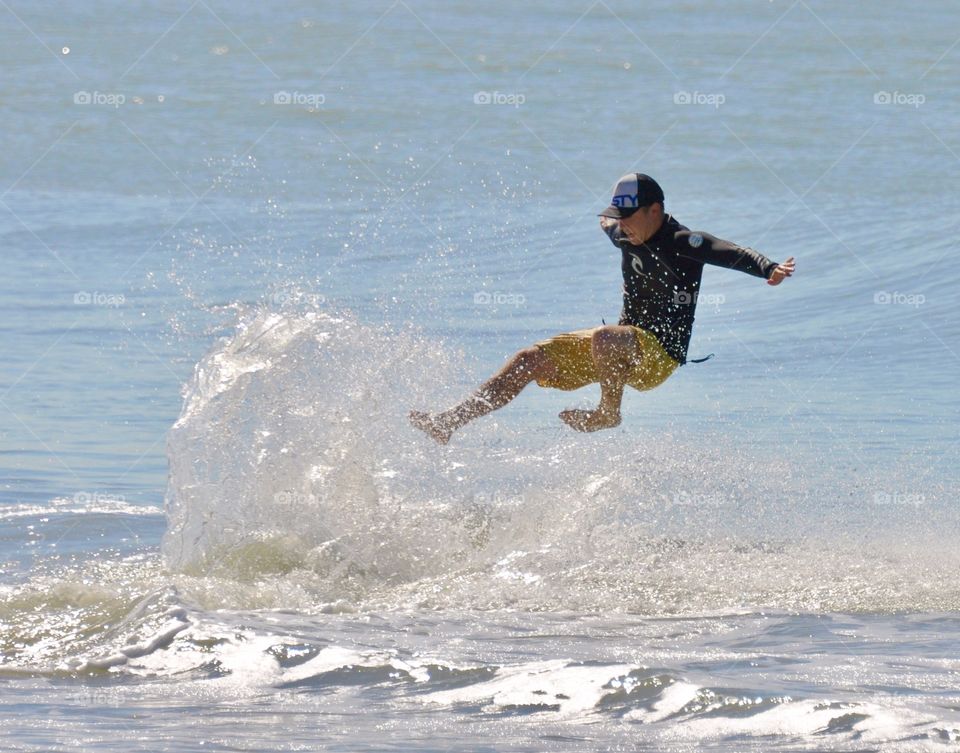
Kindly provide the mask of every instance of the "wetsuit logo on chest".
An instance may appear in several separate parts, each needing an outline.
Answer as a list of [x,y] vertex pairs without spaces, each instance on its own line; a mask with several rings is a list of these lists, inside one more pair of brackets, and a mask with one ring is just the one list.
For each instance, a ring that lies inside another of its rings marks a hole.
[[644,274],[644,270],[643,266],[642,261],[636,254],[630,253],[631,259],[631,267],[634,272],[638,274]]

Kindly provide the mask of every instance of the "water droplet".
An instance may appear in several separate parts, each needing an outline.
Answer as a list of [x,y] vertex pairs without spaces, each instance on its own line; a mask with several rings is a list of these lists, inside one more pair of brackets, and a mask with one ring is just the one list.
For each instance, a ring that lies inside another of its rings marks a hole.
[[65,45],[62,49],[62,54],[64,55],[68,55],[70,52],[70,48],[66,46]]

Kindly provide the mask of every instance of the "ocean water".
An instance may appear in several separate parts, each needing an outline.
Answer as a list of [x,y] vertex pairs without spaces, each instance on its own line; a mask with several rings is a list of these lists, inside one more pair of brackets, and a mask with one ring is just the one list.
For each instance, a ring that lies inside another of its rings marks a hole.
[[[952,750],[960,745],[960,567],[957,489],[960,323],[953,249],[960,215],[957,10],[952,3],[698,2],[425,3],[23,2],[0,3],[0,241],[3,257],[0,381],[0,750],[245,751]],[[570,431],[555,414],[597,401],[596,386],[570,394],[529,388],[512,404],[436,446],[407,425],[407,410],[444,408],[466,394],[517,349],[557,332],[615,321],[620,307],[619,259],[595,221],[617,176],[634,169],[655,175],[680,222],[799,263],[796,276],[776,289],[732,271],[707,268],[690,354],[717,357],[686,366],[655,392],[627,394],[620,428],[587,436]]]

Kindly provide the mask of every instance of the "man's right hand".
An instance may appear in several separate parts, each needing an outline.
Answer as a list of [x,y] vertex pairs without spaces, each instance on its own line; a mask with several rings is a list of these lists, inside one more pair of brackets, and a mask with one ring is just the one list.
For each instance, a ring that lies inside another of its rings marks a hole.
[[768,284],[774,286],[779,285],[785,279],[792,276],[795,270],[796,263],[794,257],[790,257],[784,262],[776,266],[768,280]]

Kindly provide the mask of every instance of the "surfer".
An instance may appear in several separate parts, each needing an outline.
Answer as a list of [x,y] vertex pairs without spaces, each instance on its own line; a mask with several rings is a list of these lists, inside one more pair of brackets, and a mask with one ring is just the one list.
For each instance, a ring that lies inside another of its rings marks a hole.
[[576,431],[588,432],[615,427],[621,423],[620,407],[625,386],[647,391],[660,385],[685,362],[705,263],[742,271],[776,286],[795,272],[794,257],[777,264],[751,248],[745,248],[703,232],[692,232],[664,211],[664,193],[655,180],[643,173],[630,173],[618,179],[610,206],[599,214],[601,228],[620,251],[623,280],[623,306],[619,323],[559,334],[516,352],[497,373],[459,404],[443,412],[410,411],[410,422],[441,444],[446,444],[456,429],[511,402],[531,381],[545,388],[573,390],[599,382],[602,396],[596,410],[568,409],[558,416]]

